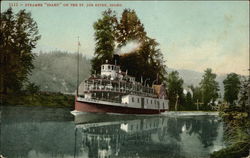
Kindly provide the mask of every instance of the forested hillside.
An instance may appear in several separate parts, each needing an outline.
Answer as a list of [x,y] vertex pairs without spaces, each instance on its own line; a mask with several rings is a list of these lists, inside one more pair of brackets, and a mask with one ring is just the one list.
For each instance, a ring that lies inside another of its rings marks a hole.
[[[77,72],[77,53],[70,53],[58,51],[52,51],[54,52],[45,53],[41,52],[37,54],[36,55],[35,59],[33,62],[35,68],[33,69],[32,74],[29,78],[30,82],[32,82],[39,86],[41,91],[59,92],[66,93],[70,93],[74,92],[76,88]],[[89,76],[90,72],[90,61],[84,57],[81,53],[79,56],[79,78],[80,82],[85,78]]]

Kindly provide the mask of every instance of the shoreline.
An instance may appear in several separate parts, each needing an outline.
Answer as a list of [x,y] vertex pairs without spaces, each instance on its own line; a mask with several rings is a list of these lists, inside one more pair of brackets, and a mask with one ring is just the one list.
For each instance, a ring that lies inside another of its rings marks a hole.
[[219,116],[219,112],[215,111],[170,111],[162,113],[162,115],[169,116],[204,116],[202,115],[211,116]]
[[73,109],[74,107],[74,102],[75,96],[65,94],[61,93],[47,92],[37,92],[39,93],[31,94],[25,94],[27,93],[19,94],[9,94],[3,97],[3,101],[1,102],[0,106],[14,106],[18,107],[22,106],[31,107],[42,107],[61,108],[69,108]]

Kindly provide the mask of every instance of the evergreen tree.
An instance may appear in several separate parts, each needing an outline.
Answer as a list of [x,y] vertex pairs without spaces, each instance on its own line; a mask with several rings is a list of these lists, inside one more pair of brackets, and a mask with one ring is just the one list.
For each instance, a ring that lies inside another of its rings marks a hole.
[[38,33],[38,28],[36,22],[32,19],[31,14],[22,9],[15,15],[10,7],[7,11],[1,13],[0,36],[1,41],[0,45],[0,49],[1,57],[0,55],[1,71],[1,78],[0,76],[1,82],[1,93],[6,94],[10,92],[17,92],[22,88],[24,81],[27,81],[27,77],[33,68],[32,60],[34,59],[34,54],[32,54],[32,49],[36,47],[37,42],[40,38],[40,35]]
[[[160,83],[166,80],[166,67],[164,64],[163,56],[159,49],[157,49],[158,43],[153,39],[147,38],[143,44],[142,43],[141,49],[134,51],[136,52],[121,55],[121,67],[123,71],[124,71],[128,70],[130,75],[135,76],[137,81],[140,81],[141,77],[142,75],[144,79],[148,78],[150,80],[146,83],[152,84],[152,83],[157,80],[159,84]],[[148,70],[146,71],[139,71],[141,70]]]
[[[130,75],[136,76],[138,82],[142,76],[149,79],[148,84],[152,84],[153,81],[157,79],[158,75],[158,81],[161,82],[165,80],[166,72],[166,67],[164,66],[164,62],[163,55],[158,47],[159,45],[155,39],[148,37],[143,25],[139,19],[135,11],[129,9],[125,9],[122,14],[122,16],[116,30],[116,36],[118,44],[118,48],[126,44],[130,41],[136,40],[141,44],[140,48],[129,54],[123,55],[121,59],[122,65],[121,69],[126,69],[130,70]],[[146,71],[137,71],[139,70],[148,70]]]
[[143,24],[142,24],[137,16],[135,11],[133,10],[128,9],[124,9],[122,16],[119,23],[116,28],[116,38],[119,45],[117,46],[121,47],[121,46],[126,44],[129,41],[133,40],[137,40],[141,42],[144,42],[144,39],[147,37],[146,34]]
[[[128,74],[136,77],[136,81],[140,81],[142,76],[144,77],[144,81],[148,78],[148,84],[152,84],[156,80],[158,75],[158,81],[161,82],[165,80],[166,72],[166,67],[164,64],[163,56],[161,52],[158,48],[158,44],[155,39],[146,36],[143,24],[141,23],[134,10],[125,9],[122,14],[122,15],[119,21],[111,10],[105,11],[102,18],[97,21],[94,25],[96,41],[96,47],[95,56],[92,60],[92,73],[100,71],[100,65],[102,64],[107,60],[111,60],[112,56],[115,52],[115,43],[117,46],[117,50],[132,41],[135,41],[141,45],[136,49],[131,52],[121,52],[127,54],[122,54],[120,62],[121,64],[121,69],[124,71],[128,70]],[[148,70],[146,71],[140,71],[142,70]]]
[[242,81],[240,88],[239,94],[239,98],[238,103],[241,108],[243,111],[247,111],[249,115],[250,113],[250,79],[248,78],[249,79],[244,78]]
[[185,108],[183,109],[188,110],[195,110],[194,103],[193,102],[193,98],[190,92],[187,92],[186,96],[185,97]]
[[200,83],[201,88],[202,92],[202,101],[204,104],[204,110],[207,110],[211,108],[207,105],[214,105],[215,100],[218,98],[219,94],[218,95],[219,87],[218,82],[215,81],[216,77],[216,74],[212,73],[212,69],[208,68],[209,69],[206,69],[202,79]]
[[[170,108],[172,109],[176,109],[173,107],[177,104],[176,103],[179,105],[183,105],[184,100],[183,91],[183,80],[179,77],[179,73],[176,71],[172,71],[174,72],[169,73],[167,78],[168,90],[170,104]],[[178,106],[177,109],[179,109]]]
[[229,102],[230,105],[233,105],[236,100],[238,99],[238,95],[240,88],[240,76],[235,73],[232,73],[228,74],[226,78],[223,82],[224,86],[224,92],[225,90],[224,97],[225,101]]
[[95,31],[95,35],[96,45],[95,50],[94,57],[91,62],[92,64],[92,74],[96,72],[96,73],[100,73],[100,70],[101,64],[105,63],[106,59],[107,60],[111,61],[114,52],[115,44],[115,26],[117,22],[117,19],[114,12],[113,11],[109,9],[109,10],[104,11],[102,15],[102,18],[95,22],[93,26]]

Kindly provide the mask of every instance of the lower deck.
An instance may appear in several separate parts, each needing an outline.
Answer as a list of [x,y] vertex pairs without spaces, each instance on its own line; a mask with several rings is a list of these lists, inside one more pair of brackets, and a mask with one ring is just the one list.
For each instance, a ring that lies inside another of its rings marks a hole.
[[128,105],[124,104],[114,103],[101,101],[95,100],[88,100],[80,98],[76,98],[75,105],[75,110],[83,112],[87,112],[106,113],[112,113],[131,114],[159,114],[163,112],[167,111],[167,109],[157,109],[141,108],[129,107]]

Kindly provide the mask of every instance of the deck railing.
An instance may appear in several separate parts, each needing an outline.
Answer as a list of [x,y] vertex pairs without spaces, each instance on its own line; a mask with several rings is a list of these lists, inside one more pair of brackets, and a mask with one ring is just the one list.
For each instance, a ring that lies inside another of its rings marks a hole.
[[99,92],[105,92],[129,94],[135,94],[142,95],[150,97],[156,97],[156,94],[153,93],[153,89],[149,87],[145,87],[141,85],[132,84],[128,83],[113,83],[110,81],[109,83],[95,82],[94,80],[91,82],[85,82],[84,85],[84,91]]

